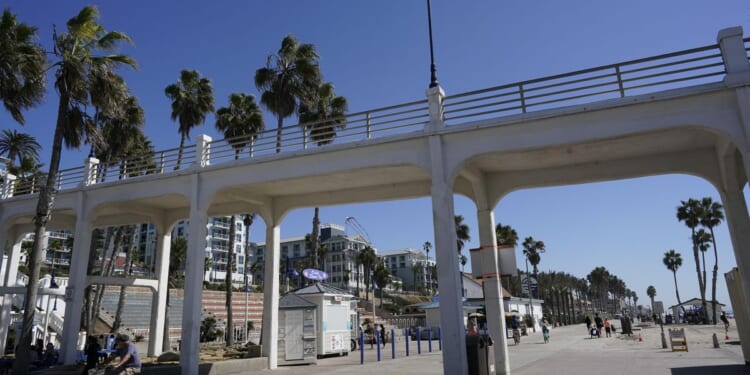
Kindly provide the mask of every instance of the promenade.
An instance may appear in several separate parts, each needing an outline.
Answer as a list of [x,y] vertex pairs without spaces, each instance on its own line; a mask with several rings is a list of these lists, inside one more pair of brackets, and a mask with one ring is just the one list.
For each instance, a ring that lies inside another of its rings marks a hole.
[[[616,334],[609,338],[590,338],[583,324],[552,329],[550,343],[544,345],[541,332],[532,333],[528,336],[523,336],[520,345],[509,345],[511,374],[516,375],[534,375],[538,374],[559,375],[704,375],[731,375],[750,374],[750,367],[744,364],[735,326],[733,320],[729,332],[730,339],[725,341],[723,325],[691,325],[665,326],[665,334],[669,326],[685,328],[689,352],[675,352],[661,347],[660,327],[651,325],[644,326],[632,336],[624,336]],[[377,351],[365,345],[365,363],[360,365],[360,352],[356,351],[347,356],[319,359],[317,365],[281,366],[275,370],[249,370],[245,367],[237,374],[344,375],[426,375],[443,374],[442,354],[438,349],[438,340],[433,341],[433,351],[429,353],[429,347],[426,340],[422,341],[422,354],[417,354],[416,342],[410,342],[410,357],[405,355],[405,343],[401,340],[397,341],[396,359],[392,359],[390,343],[381,353],[381,361],[377,362]],[[171,375],[180,373],[177,366],[162,367],[144,367],[143,374]],[[80,369],[49,369],[43,374],[80,374]],[[220,374],[220,370],[202,366],[201,374]],[[712,334],[717,333],[720,348],[713,348]]]
[[[523,337],[520,346],[509,345],[510,364],[512,375],[550,374],[561,375],[569,374],[646,375],[697,375],[702,374],[721,375],[750,374],[750,366],[745,366],[734,323],[729,330],[730,341],[725,340],[723,326],[719,324],[703,326],[681,325],[685,329],[689,348],[689,352],[676,352],[661,348],[660,330],[658,326],[644,326],[640,332],[643,341],[638,341],[638,331],[631,337],[617,334],[610,338],[590,339],[584,325],[578,325],[554,328],[551,333],[550,344],[544,344],[540,331]],[[359,364],[360,354],[357,350],[346,357],[320,359],[317,365],[280,367],[273,372],[282,374],[287,373],[297,375],[320,374],[368,374],[377,375],[442,374],[442,356],[435,342],[432,353],[427,353],[426,341],[422,341],[422,355],[416,355],[416,343],[412,343],[409,357],[405,357],[403,342],[398,343],[397,359],[391,359],[390,344],[383,353],[381,362],[376,362],[376,351],[366,344],[364,365]],[[712,335],[715,331],[719,339],[720,349],[713,348]],[[269,373],[273,371],[265,370],[254,373]]]

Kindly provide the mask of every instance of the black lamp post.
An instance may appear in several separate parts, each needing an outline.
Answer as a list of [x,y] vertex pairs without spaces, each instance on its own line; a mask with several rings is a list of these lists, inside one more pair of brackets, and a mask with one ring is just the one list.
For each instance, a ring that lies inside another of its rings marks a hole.
[[[56,281],[55,277],[54,258],[53,256],[53,267],[51,273],[51,277],[50,288],[53,289],[57,289],[60,287],[59,286]],[[53,311],[57,311],[57,295],[55,295],[53,309]]]
[[434,62],[434,53],[432,32],[431,11],[431,0],[427,0],[428,20],[429,41],[430,45],[430,58],[431,64],[430,68],[431,74],[431,80],[429,86],[431,88],[438,86],[438,83],[436,75],[436,66]]

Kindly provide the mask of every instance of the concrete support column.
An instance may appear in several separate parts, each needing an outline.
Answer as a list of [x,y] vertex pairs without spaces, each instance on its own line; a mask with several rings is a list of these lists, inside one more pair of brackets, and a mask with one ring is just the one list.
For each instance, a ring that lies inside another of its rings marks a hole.
[[66,365],[75,364],[77,345],[81,321],[81,308],[84,304],[84,298],[87,280],[87,269],[93,228],[90,221],[87,217],[82,192],[80,195],[74,237],[75,238],[71,261],[69,280],[65,293],[65,317],[63,327],[61,347],[61,357]]
[[272,220],[268,220],[266,232],[266,246],[264,254],[265,259],[264,272],[264,303],[263,308],[262,345],[262,355],[268,357],[268,368],[273,369],[277,368],[278,335],[278,327],[279,321],[278,317],[280,272],[279,268],[280,246],[280,227]]
[[510,375],[510,365],[507,347],[505,316],[504,307],[498,262],[498,254],[493,210],[486,209],[477,211],[480,243],[480,251],[486,254],[481,258],[484,262],[488,261],[494,265],[495,274],[482,275],[487,322],[489,331],[494,343],[493,348],[494,352],[496,373],[500,375]]
[[438,283],[440,298],[441,332],[444,345],[443,352],[443,374],[466,375],[468,370],[465,335],[463,304],[456,237],[453,191],[445,173],[442,143],[440,136],[429,136],[432,169],[432,179],[431,190],[436,259],[438,267]]
[[[733,245],[734,253],[739,271],[742,276],[741,281],[744,291],[745,307],[745,311],[750,311],[750,220],[748,215],[747,204],[742,189],[746,181],[740,181],[735,170],[731,164],[723,169],[728,180],[721,194],[731,240]],[[750,317],[745,316],[735,315],[738,327],[750,327]],[[746,337],[741,337],[741,342],[744,353],[750,353],[750,338]],[[745,362],[750,364],[750,358],[745,357]],[[745,164],[747,167],[749,158],[745,158]]]
[[[2,286],[16,286],[17,272],[22,249],[21,248],[21,236],[11,232],[5,238],[15,241],[12,247],[5,267],[5,271]],[[2,304],[0,310],[0,353],[4,353],[11,319],[12,300],[13,294],[4,294],[2,300]]]
[[[191,203],[187,257],[185,269],[185,279],[182,324],[182,335],[180,359],[181,370],[184,375],[190,374],[197,375],[199,368],[199,340],[202,306],[202,293],[208,216],[199,203],[197,185]],[[193,175],[195,185],[199,176]]]
[[158,284],[157,290],[154,292],[150,325],[149,337],[148,356],[155,356],[161,353],[163,347],[164,337],[165,314],[167,297],[169,276],[168,272],[169,268],[171,240],[171,232],[163,226],[157,226],[157,244],[156,277]]

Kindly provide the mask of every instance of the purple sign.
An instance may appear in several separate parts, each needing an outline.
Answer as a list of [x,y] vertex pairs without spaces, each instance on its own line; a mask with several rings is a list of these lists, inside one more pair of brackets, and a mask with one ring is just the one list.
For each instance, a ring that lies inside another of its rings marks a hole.
[[328,277],[327,273],[323,271],[315,269],[306,269],[304,270],[303,271],[303,276],[307,278],[308,279],[314,280],[318,280],[322,281],[327,279]]

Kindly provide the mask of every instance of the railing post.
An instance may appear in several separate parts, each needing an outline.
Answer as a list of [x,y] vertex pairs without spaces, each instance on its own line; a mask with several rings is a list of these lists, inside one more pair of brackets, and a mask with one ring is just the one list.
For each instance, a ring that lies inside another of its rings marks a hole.
[[524,93],[523,84],[519,84],[519,92],[521,105],[522,113],[526,113],[526,108],[525,97]]
[[160,154],[159,169],[158,173],[160,174],[164,173],[165,156],[165,152],[162,151]]
[[[720,30],[717,36],[717,41],[719,44],[726,72],[725,82],[730,83],[735,75],[739,74],[743,75],[750,74],[750,66],[742,37],[743,33],[742,27],[737,26]],[[743,80],[739,76],[736,80]]]
[[0,190],[0,199],[5,199],[13,197],[15,188],[15,182],[17,178],[16,176],[10,173],[6,170],[0,171],[0,176],[3,179],[2,184],[2,190]]
[[371,122],[371,116],[370,112],[367,112],[366,115],[366,138],[369,139],[370,139],[372,135],[371,130],[371,125],[370,120]]
[[443,102],[445,94],[442,88],[438,85],[427,89],[426,94],[428,99],[429,111],[429,122],[425,125],[425,130],[435,130],[445,126],[444,119],[444,113]]
[[85,160],[85,175],[84,177],[83,186],[88,186],[96,183],[98,175],[98,165],[100,161],[96,158],[90,157]]
[[621,73],[619,65],[615,67],[617,81],[619,90],[621,97],[625,97],[625,92]]
[[212,139],[209,135],[202,134],[197,137],[196,144],[196,158],[195,165],[201,168],[205,167],[210,165],[210,144]]

